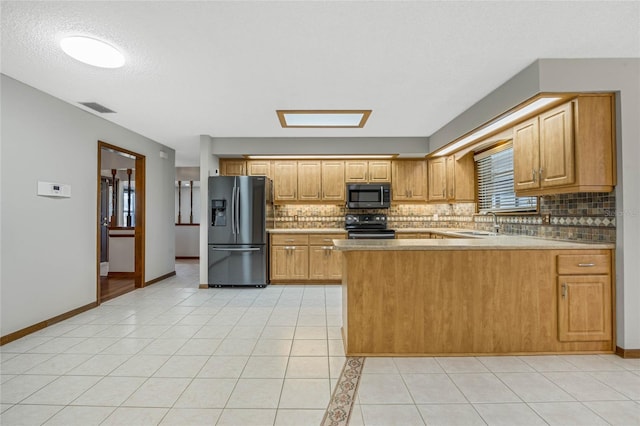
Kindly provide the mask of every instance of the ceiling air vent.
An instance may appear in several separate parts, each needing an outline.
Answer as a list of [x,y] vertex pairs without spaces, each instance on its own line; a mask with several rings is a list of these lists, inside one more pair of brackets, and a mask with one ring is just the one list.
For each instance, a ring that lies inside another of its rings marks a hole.
[[100,104],[93,102],[81,102],[79,103],[87,107],[100,113],[114,113],[116,112]]

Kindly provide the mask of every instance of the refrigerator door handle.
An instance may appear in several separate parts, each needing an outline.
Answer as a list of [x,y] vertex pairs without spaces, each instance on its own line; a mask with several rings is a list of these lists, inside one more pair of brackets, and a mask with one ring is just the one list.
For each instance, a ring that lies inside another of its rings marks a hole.
[[236,229],[235,233],[239,235],[240,233],[240,224],[239,226],[240,218],[240,187],[237,187],[236,192],[236,201],[235,199],[236,207],[236,219],[235,221]]
[[238,252],[242,252],[259,251],[262,249],[258,247],[252,248],[213,248],[212,246],[211,250],[214,251],[221,251]]
[[236,216],[235,199],[236,188],[235,185],[232,189],[231,203],[231,226],[232,234],[236,235],[236,231],[235,216]]

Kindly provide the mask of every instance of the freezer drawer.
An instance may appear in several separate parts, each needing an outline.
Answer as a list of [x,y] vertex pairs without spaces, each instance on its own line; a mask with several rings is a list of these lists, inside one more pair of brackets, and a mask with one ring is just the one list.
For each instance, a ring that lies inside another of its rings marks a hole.
[[265,245],[241,245],[229,246],[209,245],[208,282],[209,286],[235,285],[238,286],[263,286],[267,285],[267,257]]

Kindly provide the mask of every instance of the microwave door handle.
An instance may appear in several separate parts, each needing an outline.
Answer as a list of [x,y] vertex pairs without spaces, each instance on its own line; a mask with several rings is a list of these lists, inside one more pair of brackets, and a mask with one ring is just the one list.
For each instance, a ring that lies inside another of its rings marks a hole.
[[381,196],[380,201],[380,205],[383,206],[384,202],[383,187],[381,184],[380,189],[380,194]]

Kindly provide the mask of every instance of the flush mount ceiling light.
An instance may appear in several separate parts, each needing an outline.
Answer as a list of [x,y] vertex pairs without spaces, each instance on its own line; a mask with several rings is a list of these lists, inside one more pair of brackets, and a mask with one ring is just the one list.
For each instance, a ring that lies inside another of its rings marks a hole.
[[72,36],[63,38],[60,42],[60,46],[66,54],[79,61],[94,66],[104,68],[118,68],[123,66],[125,62],[124,55],[114,47],[100,40],[82,36]]
[[436,156],[443,156],[462,148],[494,132],[499,129],[512,123],[528,115],[540,110],[549,105],[563,98],[560,97],[544,97],[538,99],[531,103],[511,113],[499,118],[488,125],[477,130],[467,136],[452,144],[446,146],[432,155]]
[[372,110],[276,110],[282,128],[363,128]]

